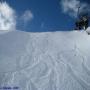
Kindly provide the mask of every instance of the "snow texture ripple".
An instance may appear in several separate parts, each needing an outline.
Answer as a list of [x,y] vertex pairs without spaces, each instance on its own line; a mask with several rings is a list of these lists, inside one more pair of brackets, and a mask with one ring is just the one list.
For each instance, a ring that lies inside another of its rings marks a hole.
[[12,31],[4,34],[0,34],[0,87],[9,86],[13,87],[16,86],[20,87],[17,89],[19,90],[90,90],[90,36],[84,31],[69,31],[55,32],[35,33],[31,33],[19,31]]

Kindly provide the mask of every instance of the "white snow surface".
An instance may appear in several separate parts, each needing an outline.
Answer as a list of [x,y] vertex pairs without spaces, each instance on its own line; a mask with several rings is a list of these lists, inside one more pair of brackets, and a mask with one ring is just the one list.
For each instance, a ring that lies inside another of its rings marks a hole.
[[64,31],[52,32],[34,33],[19,31],[12,31],[4,34],[0,34],[0,88],[7,86],[14,87],[16,86],[19,87],[18,90],[90,90],[90,35],[86,35],[88,34],[84,31]]
[[90,27],[88,27],[86,31],[89,35],[90,33]]

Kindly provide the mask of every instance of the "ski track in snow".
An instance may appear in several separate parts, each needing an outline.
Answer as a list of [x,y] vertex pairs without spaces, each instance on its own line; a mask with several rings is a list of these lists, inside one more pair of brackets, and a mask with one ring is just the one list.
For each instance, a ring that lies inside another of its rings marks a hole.
[[1,62],[0,71],[0,87],[5,86],[18,86],[19,88],[19,90],[90,90],[90,68],[89,63],[90,65],[89,59],[90,55],[89,57],[90,49],[89,51],[90,41],[90,36],[87,36],[86,32],[70,31],[72,32],[56,32],[36,33],[27,33],[19,31],[12,31],[12,32],[1,35],[0,36],[0,43],[1,41],[0,48],[0,58]]

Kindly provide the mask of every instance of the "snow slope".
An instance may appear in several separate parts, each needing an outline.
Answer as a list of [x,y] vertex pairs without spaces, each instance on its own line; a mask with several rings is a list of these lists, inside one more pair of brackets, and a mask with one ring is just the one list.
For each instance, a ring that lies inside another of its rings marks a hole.
[[69,31],[51,32],[37,33],[33,33],[18,31],[11,31],[7,33],[1,33],[0,36],[0,88],[7,87],[5,86],[16,87],[17,85],[18,89],[19,90],[90,90],[90,36],[84,31]]

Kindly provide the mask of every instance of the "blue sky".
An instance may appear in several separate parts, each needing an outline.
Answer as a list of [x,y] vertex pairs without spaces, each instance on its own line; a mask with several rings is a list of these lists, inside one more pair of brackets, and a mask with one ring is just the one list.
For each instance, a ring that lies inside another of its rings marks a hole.
[[[67,4],[68,6],[70,2],[75,1],[76,3],[80,1],[79,0],[4,0],[2,1],[6,1],[9,6],[15,10],[17,17],[17,29],[26,31],[35,32],[53,31],[67,30],[71,30],[76,26],[74,25],[76,17],[73,14],[77,13],[75,12],[76,8],[74,7],[73,11],[70,11],[69,8],[69,6],[67,8],[69,9],[67,11],[65,11],[63,10],[67,7],[65,6],[63,8],[63,1],[67,1],[66,5]],[[28,19],[28,18],[26,15],[27,19],[25,19],[22,20],[22,18],[25,18],[22,16],[25,16],[25,11],[30,11],[31,15],[32,13],[31,18]],[[81,5],[85,3],[87,6],[87,3],[90,3],[90,1],[88,0],[81,0]],[[70,8],[73,8],[72,5]]]

